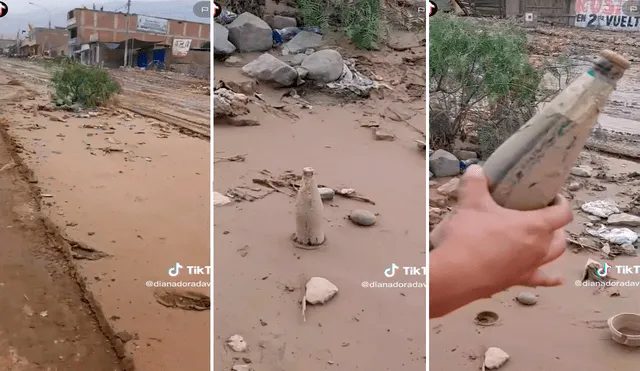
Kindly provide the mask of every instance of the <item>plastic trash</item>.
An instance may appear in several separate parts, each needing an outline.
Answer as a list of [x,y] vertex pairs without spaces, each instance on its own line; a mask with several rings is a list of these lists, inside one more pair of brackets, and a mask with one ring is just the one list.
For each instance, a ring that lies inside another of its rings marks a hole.
[[382,84],[375,82],[363,75],[355,69],[355,60],[349,59],[344,61],[344,65],[342,75],[337,81],[326,84],[327,87],[331,89],[345,90],[350,91],[358,96],[367,97],[372,89],[377,89],[381,87],[391,88],[385,84]]
[[275,44],[281,44],[290,40],[302,31],[306,31],[314,33],[321,35],[323,34],[319,28],[315,27],[287,27],[282,29],[273,30],[273,36]]
[[216,19],[221,25],[225,25],[230,23],[234,21],[237,17],[238,15],[234,13],[223,8],[220,14]]
[[608,218],[610,215],[620,213],[620,211],[615,203],[616,202],[605,200],[597,200],[595,201],[587,202],[582,205],[581,208],[584,212],[603,218]]
[[610,229],[604,226],[600,226],[600,228],[596,229],[586,229],[586,231],[589,235],[603,239],[611,243],[618,245],[632,244],[635,243],[638,238],[638,234],[631,230],[627,228],[616,228]]

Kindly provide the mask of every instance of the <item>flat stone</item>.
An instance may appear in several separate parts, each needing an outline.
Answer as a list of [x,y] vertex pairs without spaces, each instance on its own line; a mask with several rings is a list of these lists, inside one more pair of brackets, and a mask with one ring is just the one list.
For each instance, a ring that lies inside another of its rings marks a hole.
[[227,344],[230,348],[236,352],[243,352],[247,351],[248,346],[247,344],[241,335],[235,334],[228,338],[227,343]]
[[374,139],[380,141],[393,141],[396,139],[395,135],[388,131],[384,129],[380,128],[376,128],[373,132],[374,132]]
[[371,226],[375,224],[377,220],[377,218],[375,214],[367,210],[355,210],[350,213],[349,218],[353,223],[362,226]]
[[243,62],[239,57],[233,56],[231,56],[226,59],[225,59],[224,63],[226,66],[233,67],[241,66],[243,63]]
[[232,201],[229,197],[225,196],[218,192],[213,192],[213,195],[214,207],[223,206],[232,203]]
[[318,188],[322,200],[329,201],[333,200],[334,196],[335,196],[335,192],[332,188],[324,187],[323,187]]
[[297,27],[297,22],[295,18],[278,15],[272,15],[274,16],[265,17],[265,21],[274,29],[282,29],[292,27]]
[[305,298],[306,302],[313,304],[323,304],[332,299],[339,291],[337,287],[327,279],[320,277],[313,277],[306,283]]
[[307,31],[301,31],[289,41],[285,43],[282,50],[285,55],[289,54],[293,54],[304,53],[309,49],[317,49],[323,45],[323,39],[322,35],[315,33]]
[[449,181],[443,185],[438,188],[437,191],[440,194],[447,197],[454,197],[456,196],[456,192],[460,182],[459,178],[454,178]]
[[608,217],[607,224],[612,225],[616,225],[636,227],[640,227],[640,217],[631,214],[623,213],[618,214],[613,214]]
[[503,366],[509,359],[509,355],[501,349],[495,347],[491,347],[486,351],[485,356],[484,367],[489,370],[493,369],[497,369]]
[[593,174],[593,168],[590,167],[585,165],[581,165],[572,168],[570,173],[575,176],[582,177],[591,177]]

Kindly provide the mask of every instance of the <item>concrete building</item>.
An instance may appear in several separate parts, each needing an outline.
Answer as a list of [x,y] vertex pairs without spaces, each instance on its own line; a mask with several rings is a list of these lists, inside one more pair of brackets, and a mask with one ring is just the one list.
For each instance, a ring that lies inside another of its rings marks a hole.
[[67,47],[69,35],[68,31],[63,27],[48,28],[40,27],[35,27],[30,29],[27,39],[20,43],[21,54],[26,55],[35,55],[55,57],[67,55]]
[[[67,23],[69,52],[77,56],[85,63],[104,65],[110,67],[122,66],[124,62],[125,40],[128,39],[129,65],[133,66],[146,67],[152,62],[166,64],[175,41],[184,47],[184,40],[191,40],[188,49],[199,49],[209,40],[210,24],[170,19],[134,14],[128,16],[124,13],[94,10],[83,8],[76,8],[67,13]],[[129,31],[127,36],[127,17]]]

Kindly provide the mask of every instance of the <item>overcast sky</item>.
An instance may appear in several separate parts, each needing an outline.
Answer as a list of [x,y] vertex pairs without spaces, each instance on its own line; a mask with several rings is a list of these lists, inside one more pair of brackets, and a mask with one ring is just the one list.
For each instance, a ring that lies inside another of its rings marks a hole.
[[[83,0],[33,0],[31,5],[29,0],[3,0],[9,7],[8,15],[0,20],[0,38],[14,38],[18,30],[26,30],[29,24],[39,27],[47,27],[50,18],[53,26],[66,27],[66,13],[75,8],[82,7],[93,8],[94,1]],[[193,12],[193,7],[199,0],[132,0],[131,9],[132,13],[198,22],[209,23],[209,19],[196,17]],[[105,11],[126,11],[127,0],[95,1],[96,8],[103,6]]]

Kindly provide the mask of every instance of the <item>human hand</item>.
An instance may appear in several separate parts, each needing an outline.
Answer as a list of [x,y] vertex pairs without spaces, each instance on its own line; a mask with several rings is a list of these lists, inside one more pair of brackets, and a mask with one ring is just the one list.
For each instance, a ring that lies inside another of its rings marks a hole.
[[478,273],[476,278],[484,289],[486,297],[515,285],[532,286],[555,286],[562,284],[562,279],[549,277],[541,271],[540,267],[560,257],[566,249],[565,237],[563,227],[572,221],[573,214],[567,200],[559,195],[552,206],[537,211],[516,211],[503,208],[494,202],[489,192],[487,180],[480,166],[470,166],[462,178],[458,191],[458,204],[449,216],[434,229],[431,235],[434,244],[437,248],[452,249],[448,255],[456,255],[465,260],[466,264],[473,265]]

